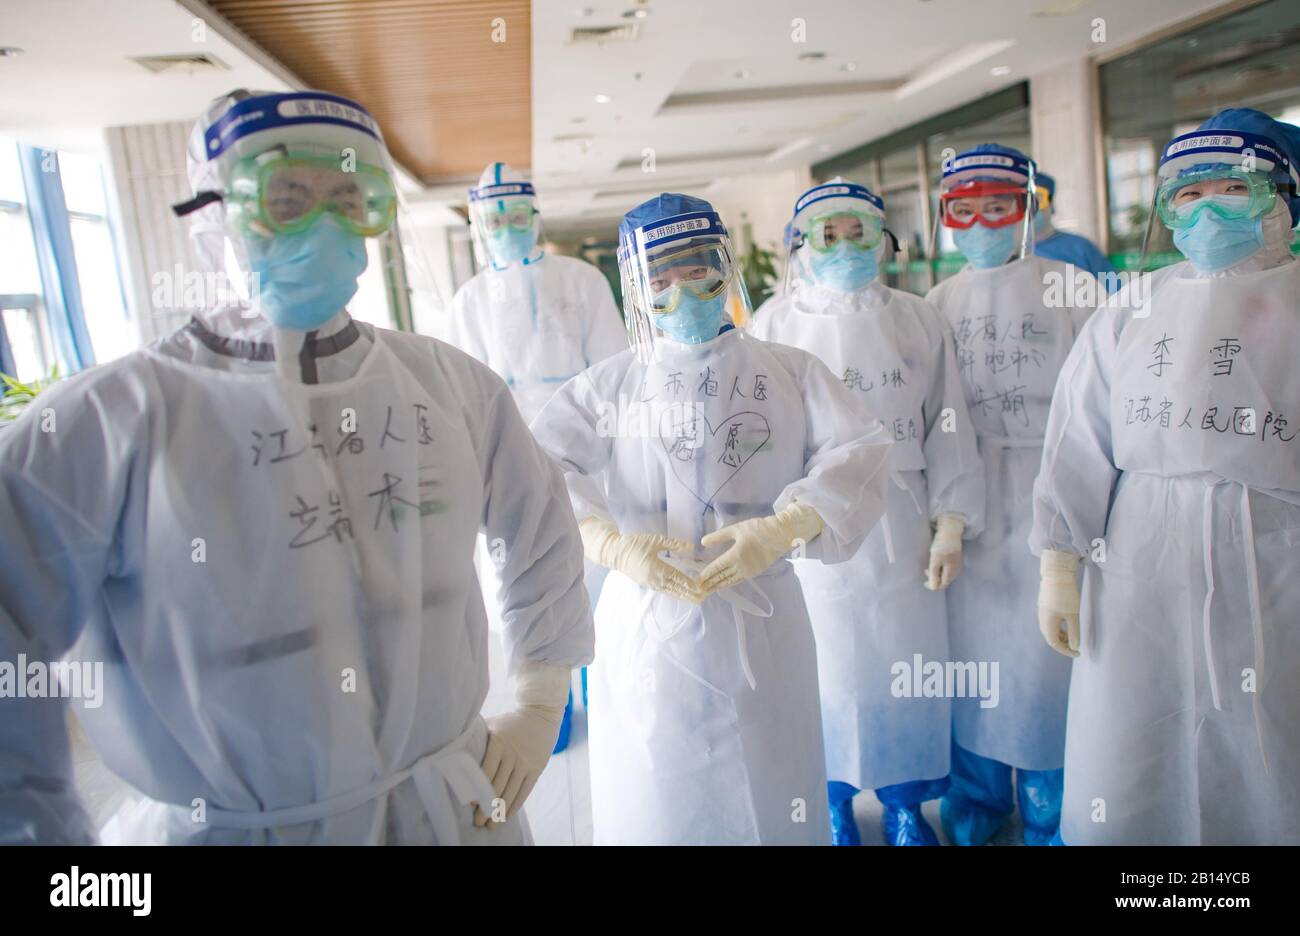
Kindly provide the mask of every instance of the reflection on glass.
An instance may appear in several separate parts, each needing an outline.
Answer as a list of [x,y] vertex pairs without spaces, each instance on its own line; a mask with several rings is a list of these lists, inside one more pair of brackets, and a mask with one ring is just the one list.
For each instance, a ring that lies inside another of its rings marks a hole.
[[[1252,107],[1293,123],[1300,114],[1300,7],[1294,0],[1271,0],[1141,48],[1099,67],[1108,199],[1109,251],[1120,270],[1138,263],[1153,192],[1154,176],[1163,146],[1173,137],[1191,130],[1225,107]],[[1152,245],[1160,265],[1181,260],[1162,224],[1152,228],[1160,241]]]
[[52,369],[47,362],[42,339],[32,309],[3,309],[4,328],[15,364],[16,374],[11,375],[26,384],[47,377]]

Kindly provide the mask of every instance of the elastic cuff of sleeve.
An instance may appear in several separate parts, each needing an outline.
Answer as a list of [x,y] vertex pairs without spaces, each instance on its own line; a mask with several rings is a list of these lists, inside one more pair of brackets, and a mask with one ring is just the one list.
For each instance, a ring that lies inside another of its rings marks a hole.
[[520,707],[558,708],[561,712],[567,703],[570,686],[570,667],[534,661],[526,661],[521,664],[515,679],[515,698]]
[[966,525],[964,520],[960,517],[952,514],[943,514],[935,519],[935,532],[932,542],[932,548],[944,553],[961,551],[962,539]]
[[1044,549],[1040,557],[1040,574],[1043,579],[1061,580],[1066,579],[1073,582],[1080,563],[1080,557],[1063,551]]

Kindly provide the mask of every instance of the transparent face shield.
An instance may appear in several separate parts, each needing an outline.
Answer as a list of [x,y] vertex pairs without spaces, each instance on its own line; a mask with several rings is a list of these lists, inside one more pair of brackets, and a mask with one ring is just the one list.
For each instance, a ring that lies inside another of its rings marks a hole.
[[[226,299],[205,297],[204,308],[191,311],[205,318],[217,307],[240,306],[238,320],[225,315],[223,325],[252,336],[264,326],[251,257],[287,251],[326,217],[346,235],[361,238],[365,258],[355,293],[345,306],[355,319],[386,327],[427,331],[436,328],[442,314],[442,294],[421,247],[415,218],[394,184],[395,173],[387,150],[377,138],[332,124],[303,122],[251,134],[230,144],[202,173],[206,183],[192,201],[174,207],[177,215],[190,215],[193,229],[207,239],[221,231],[226,242],[220,258],[202,257],[228,283],[218,287]],[[283,114],[305,97],[316,107],[323,97],[309,92],[298,95],[252,97],[249,102]],[[344,106],[326,98],[330,107]]]
[[791,235],[786,267],[791,286],[800,283],[816,284],[841,293],[849,293],[864,287],[880,275],[886,246],[890,238],[885,235],[883,201],[864,186],[838,177],[808,190],[798,199],[790,225]]
[[631,342],[641,360],[652,360],[656,342],[667,341],[685,345],[702,344],[716,338],[726,325],[742,326],[750,320],[752,310],[725,230],[720,234],[653,239],[654,230],[638,229],[635,241],[620,249],[620,271],[624,290],[625,312]]
[[1265,246],[1264,222],[1300,184],[1300,175],[1279,146],[1270,138],[1249,132],[1222,128],[1198,129],[1171,139],[1162,153],[1144,233],[1139,270],[1148,271],[1187,259],[1205,273],[1227,268]]
[[504,194],[497,197],[472,197],[470,205],[471,227],[477,260],[486,269],[503,270],[514,264],[529,263],[541,256],[543,243],[539,213],[532,195]]
[[856,199],[834,199],[816,204],[795,218],[801,244],[792,261],[799,263],[806,280],[841,293],[850,293],[865,287],[880,275],[886,242],[883,214],[873,206],[861,207],[865,203]]
[[1161,169],[1149,211],[1139,270],[1148,271],[1185,259],[1175,244],[1175,237],[1197,225],[1204,214],[1225,222],[1241,222],[1261,218],[1272,210],[1278,195],[1278,185],[1266,172],[1248,169],[1238,162],[1204,163],[1183,171]]
[[786,254],[781,286],[782,295],[790,295],[803,285],[811,282],[811,273],[807,266],[806,259],[809,251],[805,250],[801,234],[796,231],[786,240]]
[[1027,182],[1023,177],[977,175],[973,178],[957,176],[943,182],[927,253],[932,261],[937,260],[941,226],[949,230],[958,249],[974,267],[987,268],[1030,256],[1033,252],[1035,237],[1035,217],[1045,191],[1036,187],[1031,163]]

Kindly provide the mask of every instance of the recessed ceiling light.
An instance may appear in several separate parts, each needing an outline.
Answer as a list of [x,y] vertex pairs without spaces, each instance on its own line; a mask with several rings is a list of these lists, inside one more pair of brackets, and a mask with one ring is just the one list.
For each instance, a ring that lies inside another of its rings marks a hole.
[[597,94],[594,98],[595,103],[602,104],[607,104],[611,103],[612,99],[609,95],[603,94]]
[[749,78],[751,73],[747,70],[742,69],[736,72],[735,73],[734,77],[738,79],[745,79]]
[[852,72],[856,71],[857,67],[856,63],[848,62],[841,65],[841,71],[848,72]]
[[992,75],[1001,77],[1010,74],[1012,70],[1009,66],[1003,65],[992,67],[991,72]]
[[816,51],[812,52],[806,52],[799,55],[798,58],[801,61],[818,61],[824,59],[827,53]]

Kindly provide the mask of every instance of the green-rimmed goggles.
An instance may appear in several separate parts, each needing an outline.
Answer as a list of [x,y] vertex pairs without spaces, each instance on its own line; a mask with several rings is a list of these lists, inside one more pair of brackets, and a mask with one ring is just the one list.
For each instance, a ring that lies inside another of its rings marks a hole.
[[880,215],[868,212],[841,209],[814,215],[800,226],[803,241],[819,252],[829,252],[843,242],[864,250],[873,249],[880,243],[883,233],[883,219]]
[[717,297],[726,291],[732,270],[732,264],[728,251],[719,243],[704,243],[666,251],[645,261],[645,274],[650,313],[659,314],[669,313],[676,309],[683,295],[690,294],[701,300]]
[[476,205],[474,209],[476,222],[491,236],[506,230],[527,231],[533,228],[536,210],[532,203],[525,199],[499,204],[495,201],[487,204]]
[[239,227],[265,235],[301,232],[306,229],[324,212],[329,211],[343,228],[361,236],[377,236],[389,228],[395,218],[397,198],[390,174],[383,168],[334,155],[307,154],[272,150],[260,155],[241,159],[233,167],[225,198],[228,218]]
[[1156,197],[1158,215],[1166,227],[1175,230],[1190,227],[1205,209],[1225,219],[1256,218],[1270,210],[1277,195],[1277,184],[1263,172],[1246,170],[1242,167],[1224,164],[1189,171],[1160,183]]

